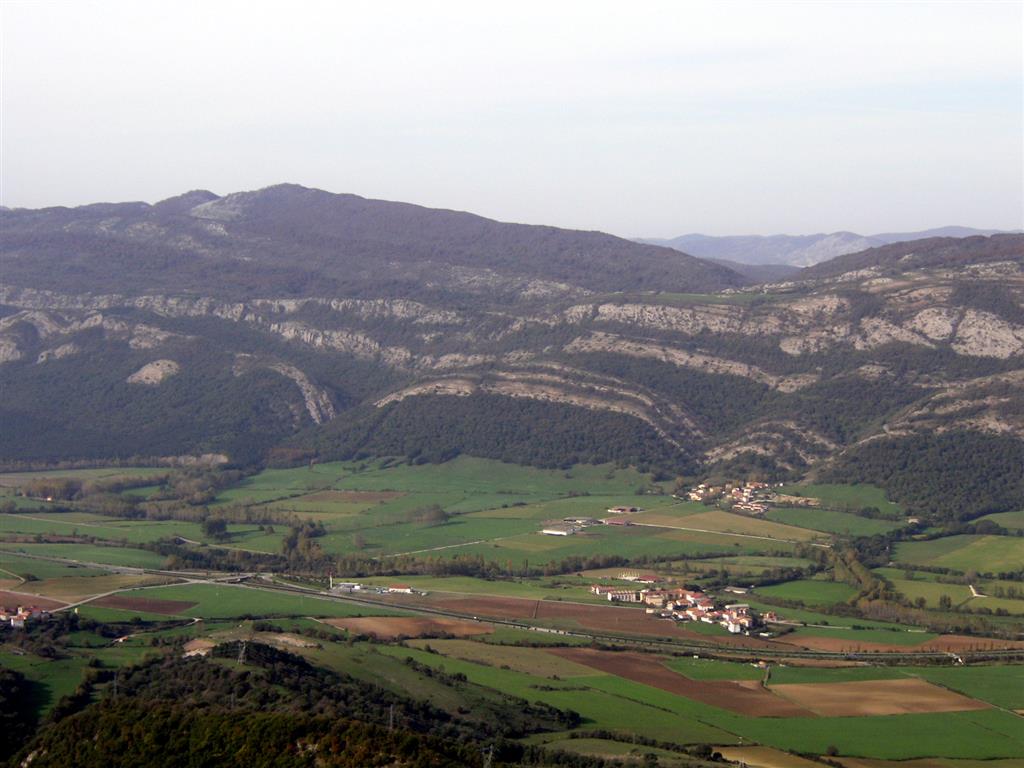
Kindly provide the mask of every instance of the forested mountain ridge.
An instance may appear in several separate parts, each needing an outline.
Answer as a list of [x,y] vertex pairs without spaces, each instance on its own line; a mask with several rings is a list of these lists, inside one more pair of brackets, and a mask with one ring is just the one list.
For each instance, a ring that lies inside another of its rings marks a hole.
[[0,212],[0,249],[6,282],[61,291],[133,292],[150,290],[157,280],[164,291],[197,292],[232,299],[272,296],[334,295],[370,291],[392,295],[429,294],[434,290],[476,292],[482,289],[506,291],[525,280],[518,294],[558,294],[575,289],[618,290],[624,289],[715,290],[741,285],[744,279],[726,267],[706,262],[666,248],[639,244],[606,234],[500,222],[463,212],[433,209],[284,184],[250,192],[241,192],[219,197],[207,191],[196,191],[152,205],[132,203]]
[[[239,464],[389,453],[436,461],[464,452],[545,466],[610,461],[690,474],[710,468],[784,476],[832,472],[894,440],[927,441],[959,433],[1012,440],[1024,438],[1024,235],[931,239],[873,249],[805,270],[786,282],[742,288],[734,272],[658,248],[612,252],[623,242],[609,236],[500,224],[476,217],[287,187],[220,197],[198,192],[152,206],[137,204],[2,213],[19,221],[0,235],[3,282],[0,292],[0,455],[8,462],[222,452]],[[643,288],[669,272],[676,277],[653,290]]]

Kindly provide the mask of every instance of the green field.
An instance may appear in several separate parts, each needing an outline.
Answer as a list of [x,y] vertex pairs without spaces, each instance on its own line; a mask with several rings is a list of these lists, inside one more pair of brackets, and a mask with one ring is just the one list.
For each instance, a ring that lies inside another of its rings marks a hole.
[[53,578],[91,576],[107,572],[99,569],[82,566],[68,565],[21,556],[11,552],[0,550],[0,569],[20,577],[33,576],[40,580]]
[[803,579],[764,587],[760,587],[756,590],[756,594],[788,600],[798,601],[810,607],[828,605],[839,602],[844,602],[857,593],[854,588],[843,582],[835,582],[812,579]]
[[401,612],[335,600],[276,592],[227,584],[189,584],[128,591],[120,594],[123,598],[171,600],[196,603],[191,607],[183,610],[181,615],[205,618],[224,618],[246,616],[296,616],[339,617],[377,615],[397,615]]
[[153,552],[128,547],[106,546],[79,544],[29,544],[23,543],[11,544],[2,544],[7,551],[16,554],[20,552],[33,555],[49,557],[64,558],[84,563],[98,563],[119,566],[128,566],[158,569],[163,567],[165,558]]
[[842,485],[820,484],[816,485],[787,485],[778,490],[782,493],[789,495],[820,499],[823,507],[841,510],[854,508],[875,507],[888,517],[899,518],[903,516],[902,508],[897,504],[888,500],[883,489],[878,487],[864,484]]
[[924,541],[899,542],[896,546],[893,558],[899,564],[942,566],[961,572],[974,571],[980,573],[994,573],[1019,570],[1024,564],[1024,538],[1001,536],[961,534]]
[[933,668],[935,667],[914,668],[908,671],[922,678],[972,697],[993,703],[997,706],[1015,710],[1024,709],[1024,663],[1011,665]]
[[764,515],[768,520],[830,533],[857,536],[867,536],[888,532],[900,527],[902,523],[896,521],[865,518],[849,513],[825,509],[803,508],[772,508]]
[[998,513],[987,515],[979,519],[979,521],[988,520],[993,522],[1009,530],[1017,530],[1024,529],[1024,510],[1010,512]]

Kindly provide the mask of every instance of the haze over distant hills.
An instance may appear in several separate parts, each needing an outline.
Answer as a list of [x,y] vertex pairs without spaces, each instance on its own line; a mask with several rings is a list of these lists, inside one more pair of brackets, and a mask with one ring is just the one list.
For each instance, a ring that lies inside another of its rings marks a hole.
[[639,242],[669,247],[697,257],[749,265],[786,265],[798,267],[807,267],[847,254],[893,243],[937,237],[962,237],[997,234],[1003,230],[980,229],[958,226],[947,226],[917,232],[887,233],[864,235],[846,231],[805,235],[773,235],[711,236],[693,233],[669,239],[637,238]]

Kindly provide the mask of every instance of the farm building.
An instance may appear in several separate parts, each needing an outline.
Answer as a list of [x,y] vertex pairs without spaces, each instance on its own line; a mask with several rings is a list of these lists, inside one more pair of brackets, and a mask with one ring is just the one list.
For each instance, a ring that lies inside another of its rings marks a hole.
[[542,529],[541,533],[546,535],[563,536],[568,536],[573,535],[578,532],[579,528],[575,526],[550,526]]

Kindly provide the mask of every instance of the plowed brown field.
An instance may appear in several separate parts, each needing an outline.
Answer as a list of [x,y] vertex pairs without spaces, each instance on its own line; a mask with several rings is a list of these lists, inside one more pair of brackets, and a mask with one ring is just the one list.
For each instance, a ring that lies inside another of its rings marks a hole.
[[193,602],[127,597],[119,595],[112,595],[93,601],[91,604],[103,607],[126,610],[171,615],[182,614],[197,603]]
[[918,679],[896,679],[832,683],[787,684],[772,686],[771,690],[797,704],[826,717],[849,717],[966,711],[988,709],[990,705]]
[[51,610],[62,607],[67,604],[66,603],[32,594],[22,594],[6,591],[0,591],[0,606],[11,608],[15,608],[19,606],[36,606],[47,610]]
[[811,717],[815,714],[808,709],[775,695],[761,687],[757,681],[700,681],[687,678],[669,669],[662,664],[663,657],[633,652],[613,652],[582,648],[550,648],[547,652],[586,666],[707,704],[748,716],[767,717]]
[[449,635],[457,637],[466,637],[493,633],[493,627],[485,624],[446,618],[406,617],[364,617],[354,618],[323,619],[324,623],[359,634],[371,635],[379,639],[394,639],[400,637],[410,638],[424,636]]

